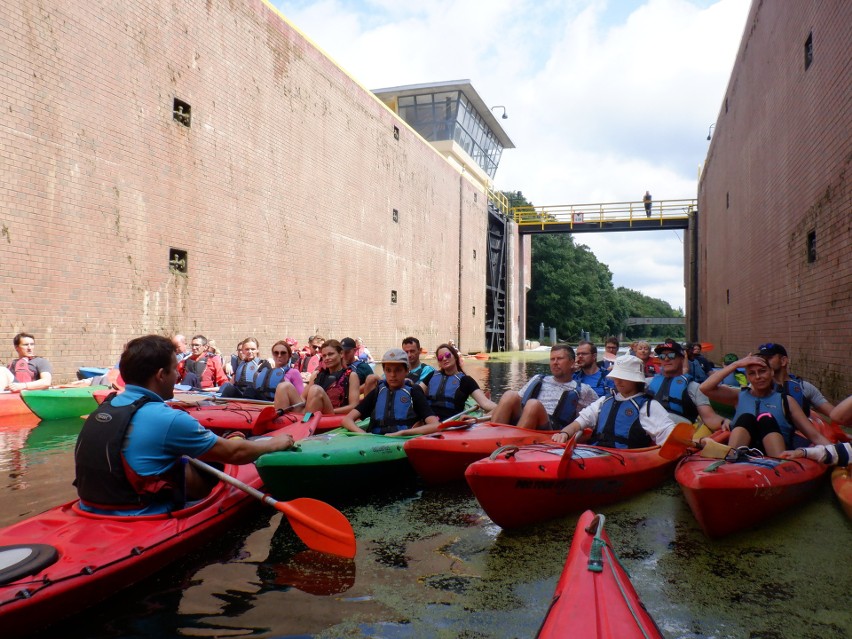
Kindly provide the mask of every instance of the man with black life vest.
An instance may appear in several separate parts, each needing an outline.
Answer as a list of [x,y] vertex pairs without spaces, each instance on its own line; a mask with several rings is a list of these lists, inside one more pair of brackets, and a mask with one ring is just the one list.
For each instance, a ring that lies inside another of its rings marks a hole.
[[590,406],[582,410],[575,420],[553,436],[554,442],[565,443],[573,435],[585,429],[592,429],[589,444],[612,448],[639,448],[663,444],[675,426],[662,404],[644,395],[645,385],[644,366],[642,361],[635,356],[625,355],[617,359],[608,375],[616,389],[616,393],[599,399]]
[[232,381],[221,386],[220,393],[222,397],[258,399],[255,384],[256,377],[260,371],[270,367],[269,362],[259,356],[259,344],[257,338],[249,337],[244,339],[240,346],[240,358],[235,368]]
[[835,408],[814,385],[788,372],[789,358],[785,347],[776,343],[761,344],[757,354],[765,357],[772,371],[774,380],[788,396],[793,397],[803,410],[806,416],[810,416],[811,409],[815,409],[827,416]]
[[575,361],[575,352],[569,345],[557,344],[550,349],[550,376],[537,375],[530,379],[520,392],[508,391],[500,399],[492,414],[491,421],[498,423],[515,424],[525,428],[547,430],[556,430],[572,422],[580,411],[597,400],[598,396],[591,387],[572,379]]
[[356,357],[357,351],[357,341],[350,337],[345,337],[340,342],[342,350],[343,360],[344,366],[350,367],[357,375],[362,386],[362,392],[365,394],[373,389],[363,387],[369,376],[373,374],[373,368],[365,361],[361,360]]
[[[430,408],[426,396],[420,387],[406,378],[409,368],[408,354],[401,349],[395,348],[387,351],[381,361],[385,379],[380,381],[377,386],[352,410],[343,419],[341,425],[354,432],[367,432],[378,434],[406,434],[412,429],[424,424],[436,429],[439,421]],[[365,431],[358,427],[354,422],[368,415],[371,422]]]
[[700,417],[710,430],[728,429],[730,425],[729,420],[721,418],[711,407],[709,398],[700,391],[699,386],[690,376],[682,372],[685,354],[681,345],[675,340],[667,339],[655,347],[654,351],[661,363],[662,371],[648,381],[647,394],[659,402],[668,412],[672,420],[676,422],[683,421],[694,422]]
[[118,366],[127,384],[124,392],[107,398],[86,420],[78,438],[75,450],[76,485],[82,509],[104,514],[133,515],[166,513],[207,495],[215,483],[208,475],[183,462],[182,456],[196,457],[208,462],[243,464],[252,462],[262,454],[291,448],[293,440],[289,434],[251,441],[244,439],[224,439],[204,428],[189,414],[167,406],[164,401],[172,398],[177,376],[177,363],[173,345],[167,337],[149,335],[131,340],[126,346]]
[[200,335],[194,335],[190,341],[191,355],[179,362],[179,375],[180,383],[195,388],[200,388],[206,390],[216,389],[229,381],[224,371],[221,357],[209,350],[207,337]]
[[573,375],[573,379],[579,383],[589,385],[599,397],[606,396],[613,387],[612,383],[607,380],[607,372],[598,367],[596,359],[597,347],[587,340],[581,340],[578,344],[576,351],[576,370]]
[[35,339],[30,333],[17,333],[13,339],[13,344],[19,356],[11,362],[8,367],[14,377],[14,382],[8,385],[8,391],[19,392],[23,390],[42,390],[50,387],[52,378],[52,368],[48,360],[34,355],[35,347]]

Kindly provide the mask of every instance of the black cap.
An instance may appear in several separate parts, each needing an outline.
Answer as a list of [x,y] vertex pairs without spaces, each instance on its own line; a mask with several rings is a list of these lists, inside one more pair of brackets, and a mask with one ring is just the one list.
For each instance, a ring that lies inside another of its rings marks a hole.
[[351,350],[357,347],[356,343],[354,339],[350,337],[346,337],[341,340],[340,344],[343,350]]
[[670,339],[666,339],[665,341],[659,344],[655,347],[654,352],[658,354],[665,350],[670,350],[674,352],[679,356],[683,356],[684,352],[682,346],[677,341]]
[[787,358],[787,351],[782,345],[773,343],[767,343],[759,346],[757,354],[768,358],[778,354]]

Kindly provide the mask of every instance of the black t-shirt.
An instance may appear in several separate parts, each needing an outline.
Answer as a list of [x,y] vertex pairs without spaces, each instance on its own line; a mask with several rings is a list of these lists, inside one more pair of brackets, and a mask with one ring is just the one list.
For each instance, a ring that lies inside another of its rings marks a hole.
[[[459,383],[459,387],[454,398],[454,407],[450,408],[436,405],[430,401],[431,408],[434,412],[442,421],[463,411],[465,407],[465,403],[468,397],[475,391],[480,389],[475,379],[468,375],[464,374]],[[428,375],[423,381],[428,390],[430,381],[434,375],[444,375],[438,371],[434,371]]]

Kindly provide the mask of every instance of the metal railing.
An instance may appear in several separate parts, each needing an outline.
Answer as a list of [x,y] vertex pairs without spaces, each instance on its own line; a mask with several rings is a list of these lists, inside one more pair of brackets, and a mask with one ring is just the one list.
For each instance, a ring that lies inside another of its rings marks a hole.
[[499,191],[494,191],[490,186],[486,186],[488,199],[495,205],[502,215],[511,219],[512,215],[510,211],[509,201],[503,193]]
[[600,226],[613,222],[625,223],[629,226],[636,222],[641,221],[646,229],[648,220],[659,221],[661,226],[667,221],[688,220],[691,213],[697,209],[697,199],[658,200],[652,203],[650,211],[646,211],[643,201],[528,207],[512,207],[510,216],[520,226],[539,226],[544,227],[551,224],[557,224],[573,226],[596,224]]

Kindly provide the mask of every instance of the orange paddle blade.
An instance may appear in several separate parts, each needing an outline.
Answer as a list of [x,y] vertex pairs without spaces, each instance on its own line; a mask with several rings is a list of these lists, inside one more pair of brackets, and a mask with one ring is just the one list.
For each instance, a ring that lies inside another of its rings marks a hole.
[[287,517],[294,531],[310,549],[350,558],[356,555],[356,542],[351,524],[343,514],[328,504],[318,500],[309,498],[300,498],[287,502],[275,502],[273,506]]
[[557,478],[561,479],[567,476],[573,454],[573,451],[576,446],[577,440],[579,433],[574,433],[566,443],[564,450],[557,469]]
[[710,343],[701,342],[702,352],[708,352],[714,350],[714,344]]
[[694,443],[692,439],[694,428],[692,424],[685,422],[679,422],[672,431],[661,447],[659,453],[663,458],[671,460],[684,456],[690,448],[694,447]]
[[266,406],[259,413],[252,427],[252,434],[256,436],[264,434],[270,430],[274,430],[275,427],[272,423],[278,416],[277,410],[272,406]]

